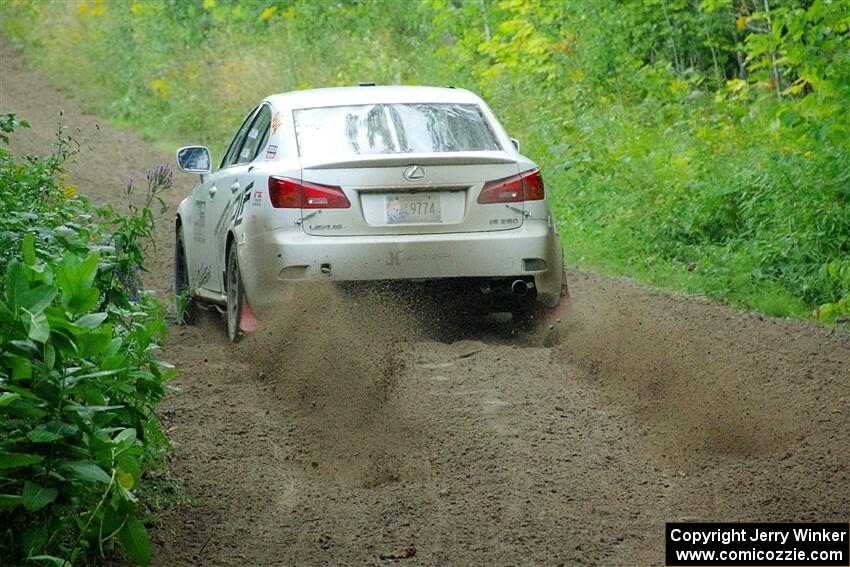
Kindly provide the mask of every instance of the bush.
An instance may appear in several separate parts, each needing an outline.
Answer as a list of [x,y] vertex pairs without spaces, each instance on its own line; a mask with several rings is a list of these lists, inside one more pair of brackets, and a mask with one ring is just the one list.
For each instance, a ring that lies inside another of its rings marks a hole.
[[[127,217],[106,209],[98,211],[66,181],[63,165],[74,152],[74,141],[59,134],[56,153],[41,159],[28,156],[19,159],[6,148],[0,148],[0,249],[5,257],[0,271],[0,462],[0,555],[4,562],[44,561],[59,565],[72,564],[95,552],[103,556],[119,540],[130,559],[145,566],[150,560],[150,544],[145,527],[138,518],[136,494],[144,471],[168,446],[153,411],[164,395],[164,383],[175,371],[155,357],[167,331],[162,308],[154,294],[140,287],[145,241],[150,237],[154,219],[150,206],[170,184],[168,172],[160,167],[151,177],[147,199]],[[10,114],[1,120],[4,143],[17,123]],[[103,226],[115,226],[111,234]]]

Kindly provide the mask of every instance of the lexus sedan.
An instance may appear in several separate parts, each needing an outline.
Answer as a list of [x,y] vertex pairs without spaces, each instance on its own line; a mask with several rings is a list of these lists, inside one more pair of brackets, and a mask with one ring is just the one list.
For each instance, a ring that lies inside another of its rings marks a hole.
[[176,155],[181,170],[201,175],[199,182],[179,206],[176,221],[175,290],[180,299],[217,305],[226,313],[228,335],[232,341],[256,326],[270,307],[284,300],[283,287],[294,282],[446,281],[472,289],[482,297],[499,298],[498,304],[518,318],[537,319],[567,299],[562,249],[556,224],[548,206],[541,174],[534,162],[519,153],[519,142],[510,138],[486,104],[472,92],[454,88],[367,85],[355,87],[304,90],[269,96],[248,113],[214,172],[209,149],[198,145],[181,148]]

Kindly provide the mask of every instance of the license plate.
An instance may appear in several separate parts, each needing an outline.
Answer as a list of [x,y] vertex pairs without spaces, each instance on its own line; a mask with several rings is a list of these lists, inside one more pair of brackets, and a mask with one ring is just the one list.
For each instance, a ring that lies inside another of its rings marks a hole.
[[416,193],[418,194],[387,195],[385,199],[385,205],[387,224],[420,223],[438,223],[442,221],[440,195],[435,193]]

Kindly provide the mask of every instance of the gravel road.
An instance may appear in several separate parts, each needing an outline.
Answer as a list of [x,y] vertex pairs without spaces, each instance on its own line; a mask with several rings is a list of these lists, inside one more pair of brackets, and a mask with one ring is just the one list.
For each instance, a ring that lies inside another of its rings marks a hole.
[[[175,446],[170,467],[183,495],[158,514],[153,530],[155,566],[373,565],[396,553],[398,565],[661,565],[665,521],[849,521],[850,501],[850,336],[800,322],[741,313],[701,298],[641,287],[629,281],[570,271],[573,308],[551,331],[538,335],[518,331],[504,318],[462,320],[382,293],[354,297],[335,288],[298,289],[288,307],[240,344],[229,345],[220,316],[206,313],[197,327],[173,327],[165,357],[180,367],[179,388],[161,407],[161,418]],[[12,143],[19,150],[43,154],[60,120],[85,143],[71,176],[85,194],[121,206],[121,189],[129,179],[143,180],[146,169],[174,159],[126,130],[112,128],[55,89],[71,76],[49,82],[30,71],[23,60],[1,44],[0,112],[14,112],[34,125]],[[173,233],[170,214],[161,220],[148,284],[167,295],[172,275]],[[191,191],[192,177],[177,174],[171,207]]]

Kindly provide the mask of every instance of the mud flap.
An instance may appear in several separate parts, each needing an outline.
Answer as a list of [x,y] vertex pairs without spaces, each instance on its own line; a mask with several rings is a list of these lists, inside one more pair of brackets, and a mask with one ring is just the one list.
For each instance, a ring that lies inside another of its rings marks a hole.
[[262,328],[263,324],[255,315],[246,298],[243,297],[242,307],[239,328],[245,332],[252,332]]
[[545,310],[544,319],[548,321],[553,321],[558,319],[569,311],[571,304],[571,297],[569,291],[567,279],[565,271],[563,271],[562,276],[560,292],[560,297],[558,303],[554,308]]

